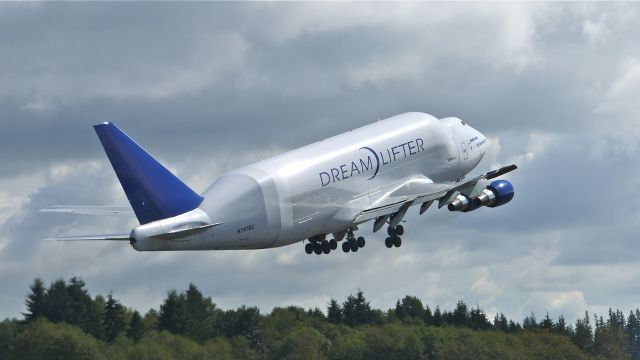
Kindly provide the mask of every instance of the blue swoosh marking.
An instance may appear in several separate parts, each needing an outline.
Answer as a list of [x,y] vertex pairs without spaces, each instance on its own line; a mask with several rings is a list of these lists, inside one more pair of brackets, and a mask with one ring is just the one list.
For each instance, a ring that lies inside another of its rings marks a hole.
[[379,170],[380,164],[380,162],[377,154],[375,151],[368,147],[363,147],[359,148],[362,150],[363,149],[370,151],[374,156],[376,160],[376,168],[374,174],[367,180],[370,180],[374,178],[377,174]]

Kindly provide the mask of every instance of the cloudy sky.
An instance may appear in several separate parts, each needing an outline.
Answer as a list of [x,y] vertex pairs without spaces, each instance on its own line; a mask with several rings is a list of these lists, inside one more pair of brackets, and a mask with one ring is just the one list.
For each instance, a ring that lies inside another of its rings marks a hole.
[[[93,294],[112,292],[127,305],[143,310],[158,306],[169,288],[182,290],[192,281],[223,308],[257,304],[265,312],[278,305],[325,306],[331,297],[341,300],[360,287],[375,307],[387,309],[407,293],[418,296],[427,303],[451,309],[460,298],[491,313],[502,312],[519,321],[528,313],[562,315],[572,320],[587,309],[603,314],[610,305],[627,311],[640,305],[640,201],[636,195],[640,186],[640,4],[417,4],[141,3],[61,3],[0,3],[0,287],[0,318],[20,316],[29,284],[38,276],[49,282],[60,277],[83,276]],[[383,246],[383,235],[364,230],[368,245],[356,254],[333,253],[329,256],[306,256],[302,244],[272,250],[225,252],[139,253],[122,243],[65,243],[41,241],[49,235],[126,232],[137,223],[134,219],[37,213],[38,209],[55,204],[122,205],[128,203],[90,125],[109,120],[121,127],[196,190],[202,192],[214,177],[234,168],[406,111],[424,111],[439,117],[458,116],[490,137],[493,148],[476,172],[514,162],[521,168],[508,177],[515,184],[517,196],[508,206],[459,215],[433,209],[420,218],[412,208],[402,248],[389,250]]]

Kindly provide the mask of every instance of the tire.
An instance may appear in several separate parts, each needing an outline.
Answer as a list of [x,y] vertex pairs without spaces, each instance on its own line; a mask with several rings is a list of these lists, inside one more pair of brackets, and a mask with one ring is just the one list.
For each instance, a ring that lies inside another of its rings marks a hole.
[[321,255],[322,253],[322,248],[321,244],[317,243],[314,244],[314,249],[313,249],[316,255]]
[[365,243],[365,238],[361,236],[362,237],[358,237],[356,241],[357,245],[359,248],[363,248],[364,247],[366,242]]
[[331,250],[336,250],[337,248],[337,241],[335,239],[332,239],[329,241],[330,247]]
[[400,237],[398,236],[394,236],[393,239],[393,245],[396,247],[400,247],[402,243],[402,241]]
[[313,244],[311,243],[307,243],[305,246],[305,252],[308,254],[312,254],[314,251]]
[[343,252],[348,253],[350,251],[350,247],[349,243],[345,241],[345,242],[342,243],[342,248]]
[[388,249],[389,248],[393,247],[393,241],[391,237],[387,237],[385,240],[385,245]]
[[396,235],[400,236],[404,235],[404,227],[402,225],[398,225],[395,230],[396,234]]
[[331,250],[331,247],[328,241],[327,240],[323,240],[321,244],[322,244],[322,250],[324,254],[329,254]]
[[357,241],[350,241],[349,243],[351,251],[353,252],[357,252],[359,248],[356,242]]
[[396,229],[391,227],[388,227],[387,230],[388,235],[391,237],[394,237],[392,236],[396,235]]

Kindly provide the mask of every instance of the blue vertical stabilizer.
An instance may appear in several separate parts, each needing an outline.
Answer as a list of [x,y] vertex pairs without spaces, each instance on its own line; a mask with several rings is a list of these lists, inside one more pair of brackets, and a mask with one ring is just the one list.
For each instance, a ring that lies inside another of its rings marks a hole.
[[113,167],[131,205],[140,223],[143,224],[181,214],[194,209],[204,200],[167,169],[112,123],[107,122],[93,126]]

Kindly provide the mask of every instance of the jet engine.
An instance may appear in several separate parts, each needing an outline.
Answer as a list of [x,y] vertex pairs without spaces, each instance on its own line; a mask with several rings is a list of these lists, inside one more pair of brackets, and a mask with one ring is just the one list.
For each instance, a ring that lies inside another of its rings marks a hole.
[[475,203],[470,197],[464,194],[460,193],[460,194],[456,196],[452,202],[448,204],[447,208],[451,211],[469,212],[475,210],[480,207],[480,206]]
[[473,201],[474,205],[479,206],[495,207],[503,205],[511,201],[514,196],[514,189],[512,184],[506,180],[495,180],[476,197]]

